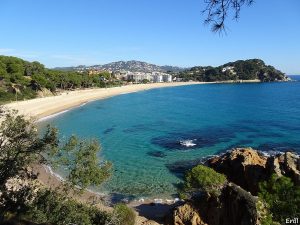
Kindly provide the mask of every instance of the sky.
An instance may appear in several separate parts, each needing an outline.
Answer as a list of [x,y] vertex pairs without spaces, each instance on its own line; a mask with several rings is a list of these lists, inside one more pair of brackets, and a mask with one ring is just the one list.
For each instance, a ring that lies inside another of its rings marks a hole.
[[186,67],[200,65],[204,66],[209,65],[215,66],[241,59],[259,58],[288,74],[300,74],[300,0],[256,0],[253,6],[242,9],[239,21],[228,18],[227,23],[227,33],[222,35],[211,32],[210,27],[203,24],[205,17],[201,12],[205,8],[204,0],[0,0],[0,55],[13,55],[29,61],[39,61],[50,68],[64,66],[88,65],[101,64],[122,60],[139,60],[160,65],[170,65]]

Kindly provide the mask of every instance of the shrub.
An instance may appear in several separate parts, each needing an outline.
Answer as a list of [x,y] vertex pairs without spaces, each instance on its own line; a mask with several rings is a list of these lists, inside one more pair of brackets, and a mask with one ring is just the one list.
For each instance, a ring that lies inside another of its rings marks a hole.
[[185,181],[184,190],[187,191],[204,191],[212,195],[218,196],[220,193],[221,188],[223,187],[226,181],[226,179],[225,175],[218,173],[212,169],[208,167],[202,165],[198,165],[190,170],[186,175],[185,177]]
[[61,225],[70,224],[93,225],[104,225],[109,217],[107,213],[103,212],[96,208],[67,197],[61,194],[54,191],[48,190],[42,190],[37,193],[36,199],[28,206],[28,210],[25,214],[27,218],[34,222],[41,223],[47,223]]
[[274,173],[269,180],[259,184],[259,192],[258,197],[268,204],[267,206],[274,220],[279,222],[284,223],[286,218],[291,218],[300,217],[300,187],[294,185],[290,178],[282,176],[283,177],[279,177]]
[[135,223],[136,215],[134,211],[126,205],[122,203],[118,204],[114,207],[113,216],[117,217],[116,218],[116,224],[114,225],[134,225]]

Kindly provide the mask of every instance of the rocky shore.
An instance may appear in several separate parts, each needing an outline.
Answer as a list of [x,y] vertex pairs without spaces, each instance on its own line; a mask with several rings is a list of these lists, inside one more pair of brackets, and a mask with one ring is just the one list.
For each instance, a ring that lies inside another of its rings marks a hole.
[[257,196],[258,188],[258,184],[269,179],[271,175],[275,173],[279,176],[285,176],[291,178],[295,185],[300,185],[300,158],[298,154],[291,152],[280,153],[270,156],[264,154],[250,148],[237,148],[215,157],[209,159],[203,164],[212,168],[216,171],[225,175],[228,181],[223,187],[219,196],[212,196],[206,193],[186,201],[183,205],[177,207],[167,216],[165,224],[172,225],[259,225],[266,214],[264,203],[261,202]]

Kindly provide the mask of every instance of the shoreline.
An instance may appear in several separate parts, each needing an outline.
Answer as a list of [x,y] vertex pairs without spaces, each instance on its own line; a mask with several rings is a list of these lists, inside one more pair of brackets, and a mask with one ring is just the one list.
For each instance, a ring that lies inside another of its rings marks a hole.
[[[251,80],[247,81],[202,82],[185,82],[163,83],[140,84],[136,84],[118,87],[79,90],[64,92],[58,95],[10,103],[3,105],[9,109],[13,109],[17,110],[27,118],[34,118],[37,122],[50,118],[68,111],[73,108],[82,106],[87,103],[92,101],[106,99],[114,96],[148,90],[158,88],[206,84],[220,84],[243,83],[250,83],[261,82],[257,80]],[[144,215],[148,218],[157,218],[157,215],[166,212],[180,202],[178,198],[172,199],[160,199],[138,198],[134,200],[126,202],[127,205],[135,210],[138,214],[140,216],[138,220],[144,220]],[[39,172],[38,180],[46,186],[53,188],[58,187],[62,182],[61,178],[50,169],[42,165],[36,165],[34,171]],[[104,193],[100,193],[87,189],[81,197],[77,197],[77,200],[84,202],[91,202],[104,211],[110,211],[113,209],[108,205],[103,203],[108,195]]]
[[161,83],[139,84],[135,84],[123,86],[107,88],[101,88],[87,89],[71,91],[66,91],[54,96],[45,97],[32,99],[28,100],[20,101],[4,104],[4,108],[5,107],[12,110],[17,110],[21,114],[22,114],[29,119],[33,118],[36,120],[43,120],[50,116],[54,116],[64,112],[73,108],[81,106],[92,101],[104,99],[119,95],[132,93],[142,91],[159,88],[173,87],[190,85],[211,84],[217,84],[240,83],[254,83],[261,82],[258,80],[245,80],[241,81],[239,80],[237,81],[229,81],[207,82],[181,82]]
[[[134,210],[137,216],[135,225],[139,225],[148,224],[157,225],[162,223],[165,216],[172,209],[176,206],[182,205],[183,201],[179,199],[148,199],[141,198],[130,201],[126,201],[122,200],[118,202],[124,202],[126,205]],[[108,194],[96,192],[87,188],[81,195],[74,195],[73,198],[80,202],[90,204],[98,208],[99,210],[107,212],[112,212],[114,203],[110,201]],[[62,177],[55,173],[52,169],[45,165],[35,165],[31,168],[38,174],[38,181],[42,183],[46,187],[53,189],[55,189],[61,186],[63,179]]]
[[4,105],[7,109],[17,110],[20,114],[24,115],[27,119],[33,118],[36,120],[40,120],[47,119],[44,117],[54,116],[58,114],[62,113],[76,107],[83,105],[92,101],[105,99],[119,95],[126,94],[158,88],[172,87],[190,85],[201,84],[205,82],[181,82],[173,83],[162,83],[140,84],[135,84],[123,86],[107,88],[98,88],[88,89],[69,91],[65,91],[59,94],[54,96],[44,97],[21,101],[13,102]]

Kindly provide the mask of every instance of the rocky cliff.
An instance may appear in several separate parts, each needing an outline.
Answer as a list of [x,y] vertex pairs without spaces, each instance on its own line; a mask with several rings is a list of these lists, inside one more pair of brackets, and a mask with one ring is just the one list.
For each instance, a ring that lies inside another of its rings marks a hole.
[[220,173],[225,174],[228,180],[240,186],[255,195],[257,194],[259,182],[264,181],[269,178],[271,174],[275,173],[279,176],[284,175],[291,178],[295,184],[300,184],[300,161],[299,156],[295,153],[290,152],[280,153],[276,155],[271,156],[267,156],[251,148],[237,148],[225,153],[225,154],[212,158],[206,161],[205,164]]
[[192,199],[185,204],[176,208],[173,212],[172,219],[169,220],[168,224],[171,225],[218,225],[255,225],[259,223],[260,219],[259,213],[257,207],[257,203],[258,199],[240,187],[232,183],[228,183],[222,190],[221,195],[217,197],[213,196],[203,195]]
[[281,153],[271,156],[267,156],[251,148],[238,148],[227,152],[219,156],[214,157],[206,161],[205,164],[220,173],[225,174],[229,182],[225,184],[219,196],[212,196],[206,193],[192,197],[185,204],[174,209],[172,216],[168,219],[166,224],[171,225],[260,225],[262,220],[266,215],[266,206],[256,197],[259,182],[267,180],[271,175],[275,173],[279,176],[283,175],[291,178],[294,183],[300,185],[300,157],[296,153],[290,152]]

